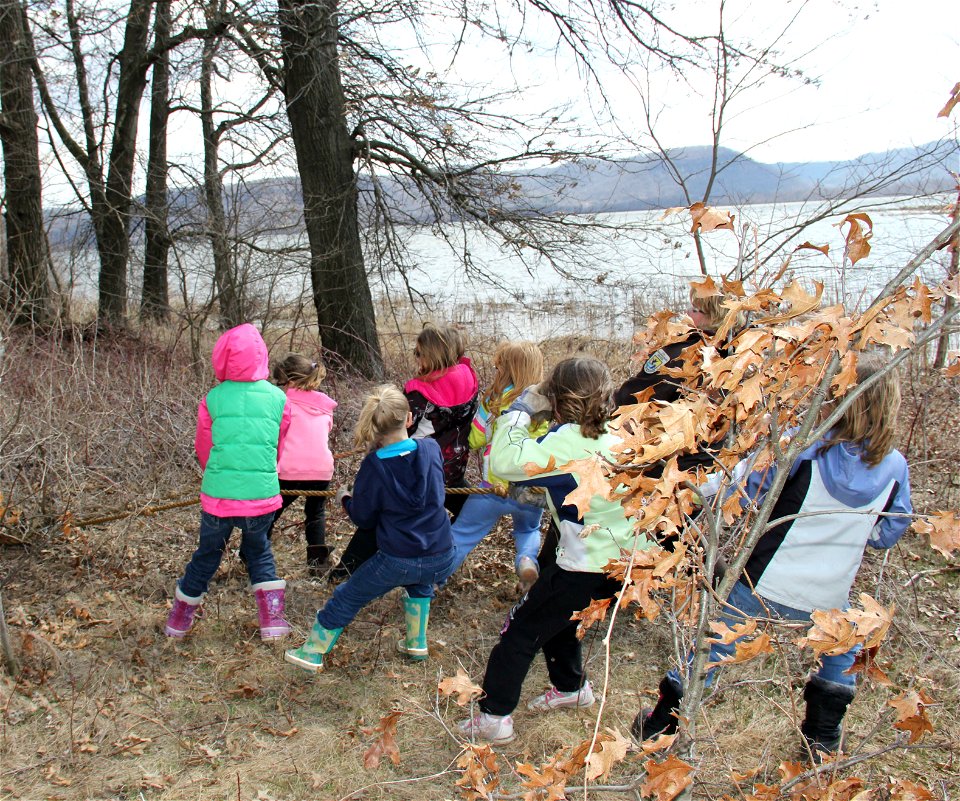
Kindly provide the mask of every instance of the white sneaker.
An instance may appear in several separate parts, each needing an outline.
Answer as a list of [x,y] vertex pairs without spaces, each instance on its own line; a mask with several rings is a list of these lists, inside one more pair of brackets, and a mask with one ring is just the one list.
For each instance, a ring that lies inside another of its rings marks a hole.
[[537,563],[531,558],[527,556],[522,556],[518,561],[516,568],[517,575],[519,579],[521,593],[526,593],[539,577],[539,569]]
[[466,737],[474,741],[481,741],[493,744],[505,744],[514,741],[513,721],[512,716],[496,716],[481,712],[472,718],[458,724],[459,731]]
[[527,705],[528,709],[535,711],[544,712],[554,709],[570,707],[591,707],[596,701],[591,684],[587,681],[580,690],[568,692],[559,691],[554,687],[550,687],[545,693],[530,700]]

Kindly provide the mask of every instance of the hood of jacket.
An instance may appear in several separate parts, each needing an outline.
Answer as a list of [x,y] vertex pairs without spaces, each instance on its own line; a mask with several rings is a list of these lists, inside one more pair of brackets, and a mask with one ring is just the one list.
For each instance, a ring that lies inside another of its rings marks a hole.
[[[822,454],[818,452],[823,442],[818,442],[806,452],[820,463],[821,478],[831,496],[850,506],[862,506],[872,501],[888,488],[892,481],[899,480],[904,469],[904,459],[898,451],[893,451],[878,465],[869,468],[861,459],[861,448],[854,443],[844,442],[838,443]],[[803,453],[797,463],[805,457]]]
[[419,392],[430,402],[439,407],[452,407],[471,401],[479,392],[479,381],[468,358],[462,358],[458,363],[441,372],[408,381],[403,388],[405,392]]
[[337,407],[338,403],[322,392],[291,387],[286,390],[287,401],[294,404],[300,409],[310,414],[332,414]]
[[220,381],[250,382],[267,379],[269,375],[269,360],[267,347],[259,331],[251,324],[245,323],[228,330],[221,335],[215,344],[212,355],[212,362],[216,377]]
[[422,440],[405,440],[404,442],[416,447],[412,450],[398,455],[386,455],[383,448],[375,453],[383,474],[383,501],[385,509],[409,512],[422,512],[426,507],[431,486],[430,469],[437,471],[434,481],[439,481],[442,487],[442,475],[439,456],[439,447],[435,441],[428,439]]

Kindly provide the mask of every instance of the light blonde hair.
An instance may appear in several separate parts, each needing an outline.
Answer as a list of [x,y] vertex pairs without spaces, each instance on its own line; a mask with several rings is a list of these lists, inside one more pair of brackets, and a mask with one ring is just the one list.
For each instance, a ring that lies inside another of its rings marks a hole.
[[604,363],[593,357],[582,356],[569,358],[558,363],[543,386],[543,394],[552,402],[555,418],[562,423],[572,422],[579,424],[582,434],[588,438],[597,439],[606,430],[606,424],[616,407],[614,400],[614,386],[609,369]]
[[385,384],[376,387],[367,398],[361,411],[354,432],[354,441],[359,448],[375,445],[387,434],[406,427],[407,418],[410,410],[408,401],[402,392],[393,385]]
[[303,390],[317,390],[327,374],[324,366],[299,354],[289,353],[282,361],[275,363],[272,372],[272,377],[275,383],[281,387],[291,386]]
[[460,337],[451,330],[450,326],[440,326],[430,323],[426,323],[417,338],[414,354],[422,366],[418,375],[422,378],[430,376],[434,373],[439,373],[457,364],[459,357],[457,353]]
[[698,297],[691,287],[689,294],[689,299],[691,306],[705,316],[708,320],[708,324],[706,328],[709,332],[713,332],[719,329],[728,312],[722,305],[727,298],[723,295],[714,295],[707,297]]
[[[535,343],[528,341],[503,341],[497,347],[494,354],[494,365],[495,371],[493,380],[483,399],[484,404],[495,416],[526,388],[531,385],[539,383],[543,378],[543,355],[540,349]],[[504,395],[505,390],[512,385],[512,389]]]
[[[869,466],[877,466],[893,449],[895,444],[896,422],[901,400],[899,373],[895,370],[891,370],[858,395],[847,409],[819,450],[821,455],[840,442],[849,442],[857,445],[861,450],[861,460]],[[856,369],[858,385],[862,383],[882,369],[888,361],[881,353],[875,351],[860,353]]]

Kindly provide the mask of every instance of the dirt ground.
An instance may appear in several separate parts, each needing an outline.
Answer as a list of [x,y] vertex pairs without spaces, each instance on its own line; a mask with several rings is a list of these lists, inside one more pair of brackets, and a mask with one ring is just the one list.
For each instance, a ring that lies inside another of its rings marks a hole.
[[[131,504],[135,507],[197,490],[191,428],[208,376],[182,366],[163,349],[105,349],[74,341],[43,362],[32,343],[11,344],[7,354],[41,365],[36,371],[3,377],[1,426],[5,512],[0,549],[0,589],[19,671],[0,675],[0,797],[24,799],[458,799],[458,759],[464,748],[454,726],[470,712],[437,693],[439,680],[461,669],[478,682],[504,617],[517,597],[512,542],[503,521],[433,603],[430,629],[431,659],[413,664],[395,651],[403,616],[393,593],[367,608],[345,632],[322,674],[312,676],[282,662],[282,649],[300,642],[331,587],[307,576],[298,505],[285,515],[274,545],[280,575],[288,579],[287,613],[297,632],[283,645],[262,644],[257,634],[256,609],[241,562],[229,552],[208,594],[204,617],[182,643],[162,635],[175,582],[194,547],[198,522],[197,505],[83,528],[57,519],[69,509],[74,522]],[[891,777],[924,783],[940,801],[956,798],[960,769],[956,744],[960,736],[960,594],[957,566],[929,549],[921,538],[910,533],[892,552],[870,552],[856,588],[898,608],[892,633],[880,655],[896,688],[864,684],[848,715],[846,752],[866,757],[849,772],[879,783]],[[696,797],[741,796],[730,773],[759,770],[745,785],[779,782],[778,764],[797,756],[796,712],[809,659],[783,636],[784,646],[762,663],[727,670],[702,710]],[[919,512],[960,507],[960,397],[958,387],[916,371],[904,376],[901,445],[911,464],[914,503]],[[587,638],[588,665],[595,687],[607,690],[601,725],[626,733],[640,705],[655,700],[657,684],[674,651],[668,626],[622,616],[607,650],[597,635]],[[517,741],[498,749],[502,798],[521,797],[517,763],[539,763],[591,736],[599,707],[540,715],[521,707],[515,714]],[[937,702],[927,710],[935,730],[913,746],[901,746],[888,699],[910,687],[923,689]],[[395,732],[400,762],[363,766],[380,720],[394,710],[402,712]],[[327,390],[342,402],[336,447],[346,447],[359,389],[341,384]],[[327,535],[332,545],[343,546],[353,530],[340,512],[330,508]],[[608,785],[628,784],[646,759],[636,751],[615,768]],[[549,682],[540,659],[524,685],[524,700],[542,692]],[[600,356],[621,358],[621,376],[629,370],[624,343]],[[612,790],[590,793],[590,799],[632,797]],[[585,345],[565,341],[553,356]],[[338,483],[356,466],[340,464]]]

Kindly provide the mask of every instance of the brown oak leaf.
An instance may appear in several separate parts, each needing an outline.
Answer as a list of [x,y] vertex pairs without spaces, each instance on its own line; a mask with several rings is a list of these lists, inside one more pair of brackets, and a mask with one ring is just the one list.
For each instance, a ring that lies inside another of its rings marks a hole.
[[754,633],[757,627],[757,621],[751,618],[742,623],[735,624],[733,629],[729,628],[726,623],[719,621],[710,621],[709,626],[717,635],[717,637],[710,638],[710,642],[717,642],[725,644],[729,644],[741,637],[748,636]]
[[932,801],[934,794],[928,788],[904,779],[896,779],[888,784],[889,801]]
[[576,506],[581,518],[590,510],[591,503],[597,495],[605,499],[609,497],[611,490],[606,471],[604,469],[605,462],[598,456],[570,461],[556,469],[573,474],[577,480],[577,488],[569,493],[563,503]]
[[500,768],[495,754],[489,745],[481,745],[465,744],[463,752],[457,761],[457,766],[464,769],[463,775],[454,783],[460,787],[463,797],[468,801],[483,801],[489,799],[500,783]]
[[950,97],[944,107],[938,112],[937,117],[948,117],[960,101],[960,81],[950,91]]
[[934,728],[926,713],[926,707],[935,701],[922,690],[906,690],[898,696],[888,701],[887,705],[893,707],[896,711],[896,721],[893,727],[899,730],[908,731],[910,735],[909,742],[913,743],[920,739],[926,732],[933,732]]
[[855,633],[864,647],[869,648],[877,647],[885,637],[891,625],[895,609],[895,605],[885,608],[869,595],[861,592],[859,599],[862,609],[851,608],[846,611],[846,617],[855,626]]
[[648,777],[641,788],[641,795],[648,797],[654,797],[658,801],[671,801],[679,795],[684,789],[692,784],[692,766],[680,759],[675,755],[671,755],[660,764],[653,760],[647,761],[644,765]]
[[400,753],[395,738],[398,723],[403,714],[402,710],[394,710],[382,717],[375,727],[362,730],[366,734],[379,734],[363,755],[363,766],[368,769],[373,769],[379,766],[381,758],[385,756],[395,765],[400,765]]
[[520,784],[528,790],[522,796],[525,801],[561,801],[566,798],[565,788],[570,776],[563,766],[557,763],[557,758],[553,757],[546,763],[539,770],[530,763],[517,763],[516,772],[528,778]]
[[745,662],[764,654],[771,653],[774,651],[769,635],[764,632],[751,640],[742,640],[737,643],[735,652],[733,656],[722,659],[717,662],[711,662],[707,664],[707,668],[719,665],[725,665]]
[[586,608],[571,615],[571,620],[576,620],[580,621],[576,633],[577,639],[581,639],[586,635],[586,630],[596,623],[602,622],[605,618],[612,599],[610,598],[592,600]]
[[722,295],[722,293],[711,277],[707,276],[701,281],[691,281],[690,286],[693,296],[702,299]]
[[696,202],[689,207],[691,218],[691,233],[704,233],[720,229],[734,230],[734,222],[735,216],[731,213],[708,207],[703,202]]
[[607,728],[604,733],[598,735],[594,749],[586,758],[586,767],[585,774],[587,779],[591,781],[608,776],[613,767],[624,759],[630,745],[630,741],[622,736],[617,730]]
[[473,682],[462,668],[458,668],[455,676],[443,678],[439,683],[438,688],[441,695],[449,697],[456,693],[456,703],[462,707],[482,694],[482,688]]
[[[872,236],[872,230],[873,226],[871,218],[864,213],[850,214],[838,225],[842,226],[846,224],[850,226],[846,235],[845,246],[845,255],[850,261],[852,265],[869,255],[871,247],[869,241]],[[867,231],[863,230],[861,223],[867,226]]]
[[828,255],[830,246],[829,244],[819,245],[815,245],[808,241],[805,242],[797,246],[794,250],[794,252],[805,249],[809,249],[818,251],[825,255]]
[[893,682],[889,678],[885,670],[890,668],[889,663],[880,663],[876,660],[880,645],[862,649],[857,653],[854,663],[845,673],[851,674],[862,673],[864,677],[882,686],[893,686]]
[[960,521],[956,512],[943,510],[927,516],[925,520],[917,520],[913,522],[912,527],[917,533],[929,536],[930,546],[946,557],[950,557],[960,546]]

